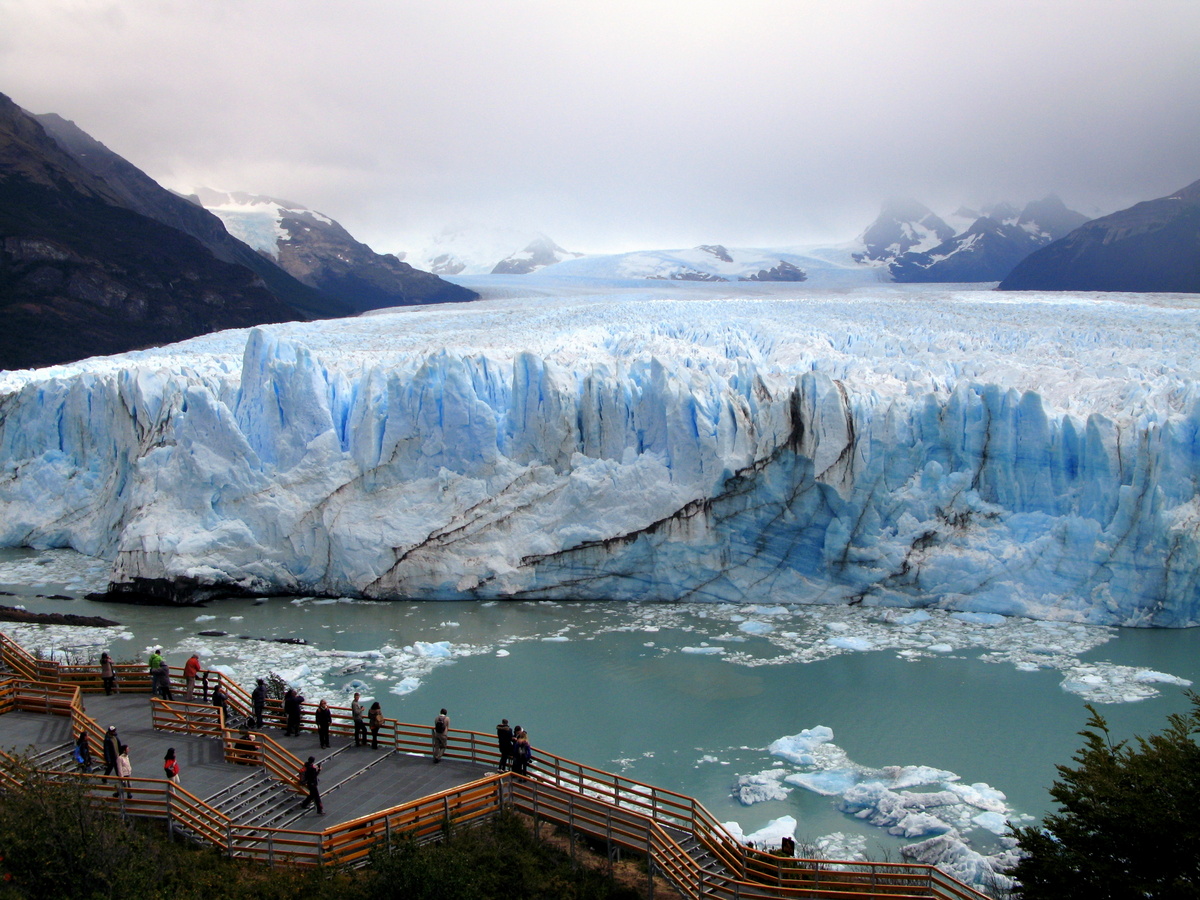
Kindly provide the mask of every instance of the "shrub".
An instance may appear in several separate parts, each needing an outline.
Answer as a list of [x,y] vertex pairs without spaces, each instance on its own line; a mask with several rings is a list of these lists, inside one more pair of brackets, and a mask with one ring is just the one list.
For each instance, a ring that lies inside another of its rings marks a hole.
[[1188,714],[1172,714],[1163,733],[1135,740],[1136,744],[1113,742],[1105,720],[1090,706],[1083,748],[1073,757],[1076,767],[1058,766],[1059,777],[1049,791],[1061,810],[1046,817],[1042,825],[1013,829],[1024,856],[1011,873],[1020,883],[1015,894],[1026,900],[1114,900],[1128,898],[1171,900],[1200,897],[1200,832],[1195,815],[1200,803],[1200,749],[1193,737],[1200,729],[1200,695],[1189,693],[1192,709]]

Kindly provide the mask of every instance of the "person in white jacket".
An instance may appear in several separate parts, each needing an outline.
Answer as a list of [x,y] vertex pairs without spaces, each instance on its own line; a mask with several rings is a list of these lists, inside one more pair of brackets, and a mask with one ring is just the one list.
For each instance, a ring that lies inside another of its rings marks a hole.
[[[120,779],[121,783],[125,787],[127,799],[132,799],[131,784],[132,766],[128,754],[129,746],[123,743],[120,747],[120,751],[117,761],[117,773]],[[113,795],[119,797],[119,790]]]

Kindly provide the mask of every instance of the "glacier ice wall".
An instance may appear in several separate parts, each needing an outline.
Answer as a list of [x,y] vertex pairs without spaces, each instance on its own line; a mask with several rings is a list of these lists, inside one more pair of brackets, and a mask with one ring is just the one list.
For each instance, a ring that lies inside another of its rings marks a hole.
[[0,378],[0,545],[71,548],[112,560],[112,588],[187,599],[217,589],[395,598],[555,598],[839,603],[939,607],[1111,624],[1182,626],[1200,622],[1200,399],[1194,382],[1196,311],[1185,305],[1072,301],[874,294],[754,299],[497,301],[470,311],[427,311],[230,332],[163,349]]

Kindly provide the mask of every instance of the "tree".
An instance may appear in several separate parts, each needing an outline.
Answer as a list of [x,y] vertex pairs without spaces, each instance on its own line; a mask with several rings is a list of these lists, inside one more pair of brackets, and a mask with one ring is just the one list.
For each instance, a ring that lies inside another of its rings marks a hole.
[[1073,757],[1076,767],[1057,766],[1059,777],[1049,791],[1060,810],[1046,817],[1042,825],[1013,829],[1024,856],[1011,873],[1019,883],[1016,895],[1024,900],[1133,900],[1191,900],[1200,896],[1200,748],[1193,736],[1200,732],[1200,695],[1190,692],[1191,712],[1170,715],[1165,731],[1147,738],[1136,737],[1134,744],[1113,741],[1104,718],[1091,706],[1082,749]]

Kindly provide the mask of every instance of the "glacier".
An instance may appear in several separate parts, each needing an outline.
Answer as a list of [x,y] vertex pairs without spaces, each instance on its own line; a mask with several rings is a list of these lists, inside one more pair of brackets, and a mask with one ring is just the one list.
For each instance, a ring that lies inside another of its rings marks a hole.
[[415,307],[332,322],[288,323],[203,336],[180,344],[39,370],[0,372],[0,545],[73,549],[108,561],[111,592],[187,603],[226,592],[390,599],[604,599],[922,607],[1106,625],[1187,626],[1200,622],[1200,404],[1195,347],[1200,301],[1187,295],[1024,294],[892,286],[835,290],[786,285],[657,285],[539,280],[530,288],[507,281],[491,299],[455,308]]

